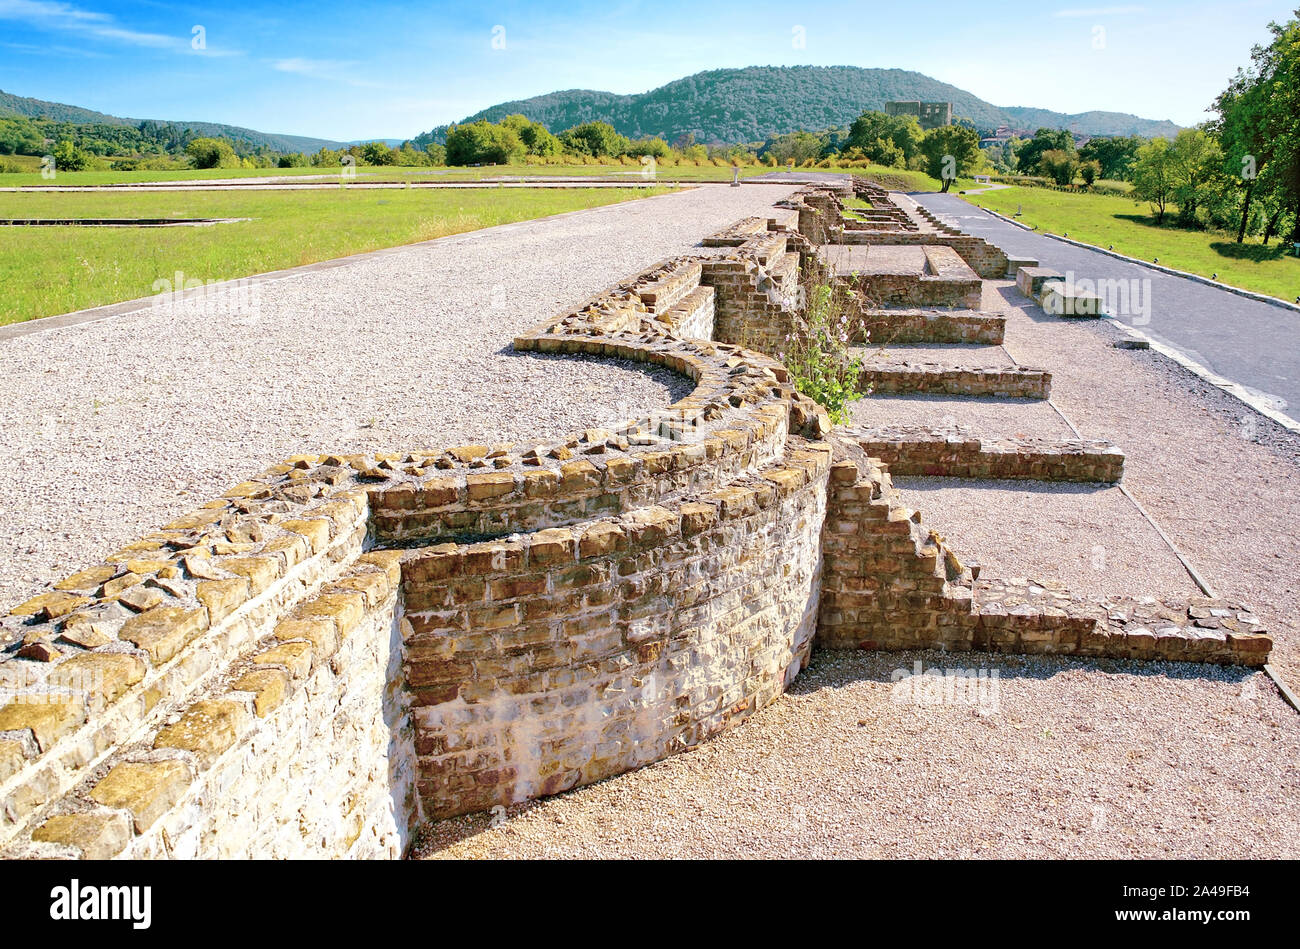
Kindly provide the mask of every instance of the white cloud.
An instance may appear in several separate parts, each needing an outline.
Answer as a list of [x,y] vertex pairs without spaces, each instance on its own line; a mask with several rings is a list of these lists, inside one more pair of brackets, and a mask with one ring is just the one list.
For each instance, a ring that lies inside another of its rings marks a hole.
[[1112,6],[1096,8],[1068,9],[1058,11],[1053,15],[1059,18],[1072,18],[1112,16],[1126,15],[1145,12],[1146,8],[1142,6]]
[[79,8],[67,3],[44,0],[0,0],[0,20],[18,21],[40,29],[66,32],[141,47],[172,50],[188,53],[199,53],[211,56],[238,55],[234,50],[194,50],[191,45],[191,37],[138,31],[123,27],[109,14]]
[[338,82],[361,88],[388,88],[382,84],[362,78],[365,66],[358,61],[346,60],[322,60],[297,57],[290,57],[268,61],[275,70],[319,80]]

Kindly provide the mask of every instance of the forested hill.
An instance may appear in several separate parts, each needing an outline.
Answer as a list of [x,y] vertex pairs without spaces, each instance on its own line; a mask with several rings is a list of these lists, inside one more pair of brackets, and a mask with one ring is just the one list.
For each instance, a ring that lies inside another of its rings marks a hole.
[[[264,147],[277,152],[314,152],[323,147],[334,149],[341,147],[339,142],[308,137],[270,133],[216,123],[194,121],[142,120],[119,117],[65,104],[18,96],[0,91],[0,117],[17,116],[65,125],[88,126],[146,127],[151,139],[165,140],[199,136],[225,137],[237,142],[244,142],[254,149]],[[115,138],[121,137],[104,129],[98,137]]]
[[[952,101],[955,116],[968,118],[981,130],[1006,125],[1018,128],[1057,127],[1089,135],[1173,135],[1179,129],[1175,124],[1120,113],[1088,112],[1072,115],[1027,107],[998,107],[954,86],[913,71],[842,66],[796,66],[712,70],[688,76],[642,94],[624,95],[588,90],[569,90],[495,105],[463,120],[497,120],[519,112],[557,132],[591,120],[603,120],[628,137],[661,136],[670,141],[689,133],[699,142],[732,144],[762,141],[777,134],[849,125],[864,110],[882,110],[886,101]],[[445,125],[416,138],[417,145],[445,139]]]

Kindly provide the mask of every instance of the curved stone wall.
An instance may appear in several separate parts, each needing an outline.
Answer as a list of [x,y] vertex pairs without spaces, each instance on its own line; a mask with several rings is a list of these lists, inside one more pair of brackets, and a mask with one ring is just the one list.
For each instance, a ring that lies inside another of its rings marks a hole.
[[713,328],[718,294],[703,275],[736,267],[747,275],[726,304],[735,319],[774,259],[790,269],[792,233],[763,230],[717,257],[664,261],[516,342],[516,348],[640,360],[674,369],[696,380],[692,395],[665,410],[553,444],[458,446],[443,451],[291,457],[0,617],[0,855],[44,857],[397,856],[419,820],[560,791],[684,750],[774,699],[807,660],[815,627],[830,450],[826,414],[792,389],[780,363],[730,344],[685,335]]

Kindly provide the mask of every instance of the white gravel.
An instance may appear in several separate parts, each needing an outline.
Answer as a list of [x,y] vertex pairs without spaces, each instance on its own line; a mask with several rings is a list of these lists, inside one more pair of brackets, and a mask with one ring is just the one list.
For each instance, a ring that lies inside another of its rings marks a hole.
[[515,355],[508,350],[513,336],[662,258],[691,250],[700,239],[787,196],[793,186],[707,187],[457,236],[261,284],[256,288],[257,316],[229,313],[229,294],[0,341],[0,611],[288,455],[301,452],[415,449],[477,441],[510,441],[554,437],[670,403],[690,389],[683,378],[616,365]]
[[[821,858],[1300,857],[1300,717],[1282,703],[1264,674],[1174,664],[1098,663],[951,654],[818,652],[788,694],[738,727],[690,752],[574,792],[513,808],[503,823],[481,814],[427,825],[415,856],[458,858]],[[893,670],[913,671],[917,661],[943,669],[985,669],[985,685],[944,704],[920,704],[892,689]]]

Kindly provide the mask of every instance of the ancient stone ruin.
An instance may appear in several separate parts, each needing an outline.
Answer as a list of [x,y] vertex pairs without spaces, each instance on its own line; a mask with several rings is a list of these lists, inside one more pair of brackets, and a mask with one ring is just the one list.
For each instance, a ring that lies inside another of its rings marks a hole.
[[[515,341],[516,350],[635,360],[672,369],[695,380],[694,392],[668,409],[552,444],[455,446],[443,451],[290,457],[25,603],[0,622],[7,648],[0,663],[0,852],[7,857],[400,857],[419,822],[562,792],[688,750],[778,698],[819,648],[972,650],[1262,665],[1272,643],[1243,606],[1206,599],[1080,599],[1052,586],[978,575],[898,497],[890,473],[1109,482],[1122,477],[1123,451],[1108,442],[981,440],[959,430],[833,428],[823,408],[796,392],[773,353],[799,323],[795,291],[802,268],[819,259],[889,305],[865,314],[872,332],[910,342],[1000,343],[1003,318],[978,312],[979,279],[1005,276],[1012,263],[995,247],[939,223],[911,202],[860,181],[854,191],[870,208],[852,213],[834,188],[806,188],[766,217],[744,220],[705,242],[711,251],[663,261]],[[876,390],[1048,397],[1049,372],[895,363],[868,367]]]

